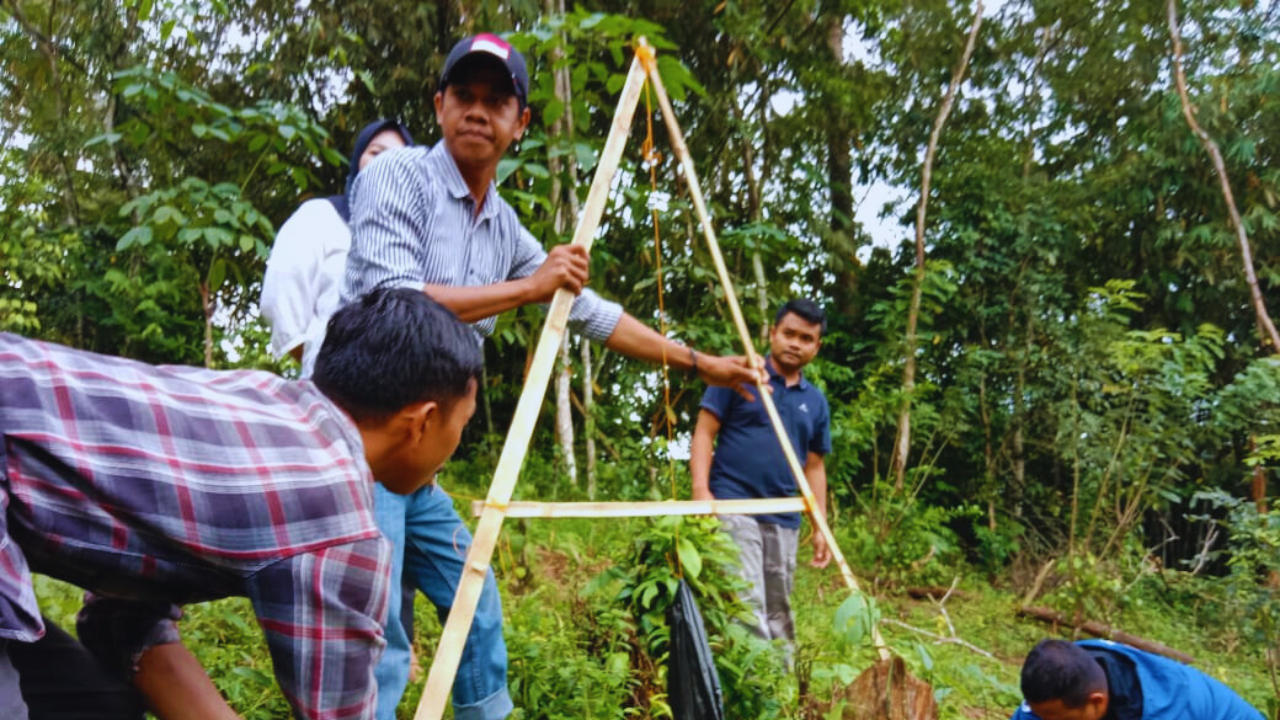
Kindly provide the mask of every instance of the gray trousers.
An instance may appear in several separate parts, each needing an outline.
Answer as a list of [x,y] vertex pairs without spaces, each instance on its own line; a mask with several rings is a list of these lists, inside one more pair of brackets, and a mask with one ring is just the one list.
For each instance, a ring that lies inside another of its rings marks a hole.
[[741,560],[740,574],[751,586],[743,600],[756,614],[756,625],[752,630],[766,640],[784,640],[789,651],[794,646],[795,632],[790,600],[796,564],[799,529],[783,527],[775,524],[760,522],[752,515],[724,515],[719,517],[724,531],[728,533],[739,547]]

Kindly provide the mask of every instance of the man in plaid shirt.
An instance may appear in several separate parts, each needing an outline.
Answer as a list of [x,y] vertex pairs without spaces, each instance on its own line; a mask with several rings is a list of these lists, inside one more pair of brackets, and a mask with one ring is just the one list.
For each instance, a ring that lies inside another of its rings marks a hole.
[[[277,680],[300,719],[373,718],[376,698],[372,671],[382,647],[391,555],[372,518],[373,477],[395,493],[410,493],[427,483],[455,448],[475,406],[476,379],[483,361],[470,329],[419,291],[384,290],[371,293],[334,315],[312,381],[287,381],[266,372],[157,367],[0,334],[0,578],[0,717],[12,720],[28,717],[8,647],[36,641],[44,632],[29,572],[35,571],[66,580],[108,598],[181,604],[234,596],[250,598],[271,652]],[[151,626],[148,638],[134,638],[133,660],[158,636]],[[99,607],[99,625],[111,626],[110,602]],[[66,691],[74,694],[76,678],[67,677]]]

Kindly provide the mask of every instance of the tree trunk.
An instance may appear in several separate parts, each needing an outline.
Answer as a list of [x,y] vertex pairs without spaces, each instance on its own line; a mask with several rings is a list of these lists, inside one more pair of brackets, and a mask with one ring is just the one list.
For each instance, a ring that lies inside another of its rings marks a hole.
[[588,498],[593,501],[596,496],[596,449],[594,411],[594,386],[592,360],[591,342],[580,342],[583,381],[582,402],[583,406],[582,411],[583,417],[585,452],[585,473]]
[[213,369],[213,356],[212,323],[215,307],[215,303],[210,291],[210,287],[207,281],[201,280],[198,285],[198,289],[201,300],[201,305],[204,315],[204,367]]
[[1018,369],[1014,395],[1014,425],[1011,443],[1014,485],[1010,494],[1013,512],[1015,517],[1022,517],[1022,501],[1026,482],[1025,471],[1026,466],[1024,432],[1026,412],[1025,401],[1025,385],[1026,381],[1025,360]]
[[[128,8],[126,12],[127,23],[115,53],[113,64],[115,72],[122,71],[136,63],[128,50],[138,35],[138,8],[134,6]],[[113,165],[120,180],[121,186],[131,199],[136,199],[139,195],[133,172],[123,154],[120,143],[111,143],[111,151]],[[108,91],[109,98],[104,116],[104,131],[109,134],[114,132],[119,111],[116,94]],[[112,81],[110,73],[102,81],[109,88]],[[135,209],[134,216],[135,225],[139,220],[139,213]]]
[[[1028,360],[1033,349],[1034,307],[1028,305],[1023,352],[1018,361],[1014,388],[1011,446],[1012,455],[1013,485],[1007,498],[1015,518],[1021,518],[1023,513],[1022,501],[1026,485],[1025,433],[1026,413],[1026,380]],[[1044,60],[1055,33],[1054,26],[1043,27],[1033,67],[1031,80],[1024,95],[1023,103],[1027,116],[1024,133],[1025,147],[1021,181],[1025,189],[1029,180],[1034,160],[1034,141],[1033,124],[1041,109],[1040,79]],[[1017,317],[1011,303],[1009,318],[1010,335],[1016,336],[1015,324]]]
[[[568,336],[563,339],[558,358],[558,369],[556,375],[556,429],[570,484],[577,488],[577,471],[571,401],[572,361]],[[565,190],[561,182],[561,163],[559,157],[553,156],[548,159],[552,178],[552,199],[554,209],[553,225],[558,241],[564,232],[566,224]],[[555,74],[555,96],[564,103],[567,112],[551,126],[552,136],[572,135],[565,120],[572,117],[570,106],[570,79],[566,69],[556,69]],[[547,0],[546,7],[547,13],[563,13],[563,4],[557,0]],[[576,183],[571,179],[566,193],[576,201]],[[560,53],[556,50],[552,55],[553,64],[560,59]],[[576,207],[571,213],[572,222],[576,222]],[[571,169],[573,162],[570,158],[565,164]]]
[[[842,237],[838,247],[847,247],[853,225],[854,205],[852,182],[851,134],[847,117],[840,111],[837,101],[832,101],[827,128],[828,163],[827,167],[831,209],[830,224],[832,233]],[[827,29],[827,45],[838,68],[844,64],[843,41],[844,33],[843,18],[839,16],[832,16]]]
[[1034,316],[1029,309],[1026,323],[1024,348],[1017,369],[1013,401],[1014,413],[1014,425],[1011,443],[1014,482],[1009,498],[1015,517],[1021,518],[1023,514],[1022,500],[1025,494],[1026,480],[1025,430],[1028,410],[1026,406],[1027,380],[1027,370],[1034,344]]
[[[67,110],[62,83],[61,66],[61,57],[58,44],[54,39],[43,34],[27,18],[20,3],[15,2],[8,6],[11,15],[36,46],[37,50],[45,57],[50,69],[51,88],[55,103],[56,113],[62,127],[67,127]],[[75,163],[69,163],[65,146],[57,148],[58,158],[58,166],[63,183],[62,193],[66,208],[65,224],[69,227],[78,227],[80,220],[79,206],[72,171]]]
[[979,414],[983,429],[984,441],[984,484],[988,492],[992,493],[988,497],[988,527],[990,531],[995,532],[997,528],[995,497],[996,458],[993,445],[993,432],[990,412],[987,405],[986,380],[986,373],[984,369],[979,376]]
[[578,484],[571,399],[572,362],[568,334],[563,337],[559,358],[559,370],[556,383],[556,427],[565,464],[565,470],[571,485],[576,488]]
[[1053,626],[1070,626],[1075,625],[1078,629],[1096,637],[1117,641],[1133,647],[1187,664],[1195,664],[1195,658],[1187,653],[1169,647],[1158,642],[1125,632],[1113,626],[1094,621],[1083,621],[1080,617],[1073,621],[1062,614],[1045,607],[1032,606],[1019,608],[1017,614],[1036,619]]
[[915,383],[917,337],[916,336],[925,272],[925,250],[924,237],[933,163],[940,135],[966,71],[982,21],[983,3],[979,0],[975,7],[974,18],[962,57],[954,72],[931,132],[922,170],[920,199],[918,203],[915,238],[916,258],[912,295],[907,318],[905,358],[903,373],[903,403],[899,418],[891,471],[894,477],[895,489],[899,491],[903,489],[910,448],[911,414],[911,397]]
[[490,435],[495,435],[495,429],[493,421],[493,416],[489,394],[490,385],[488,380],[487,369],[487,364],[482,363],[480,380],[484,414],[487,434]]
[[[1251,480],[1251,498],[1254,502],[1257,512],[1261,515],[1268,513],[1266,472],[1263,465],[1259,462],[1254,468]],[[1249,444],[1250,453],[1256,452],[1257,447],[1256,435],[1250,435]]]
[[[734,115],[739,124],[738,133],[742,148],[745,183],[747,194],[749,216],[753,224],[761,220],[762,207],[760,188],[755,174],[753,144],[747,130],[745,114],[736,101],[731,103]],[[757,303],[760,314],[760,340],[762,344],[767,342],[769,324],[769,309],[767,279],[761,254],[758,248],[752,254],[752,264],[757,287]],[[761,174],[767,178],[767,168]],[[762,76],[760,82],[767,81]]]
[[1209,154],[1219,181],[1231,224],[1235,230],[1245,274],[1262,344],[1271,344],[1271,353],[1280,353],[1280,336],[1266,308],[1254,268],[1251,245],[1234,198],[1224,161],[1217,144],[1199,125],[1190,101],[1182,61],[1183,54],[1176,0],[1167,0],[1168,22],[1172,43],[1172,59],[1176,84],[1184,117],[1188,125]]

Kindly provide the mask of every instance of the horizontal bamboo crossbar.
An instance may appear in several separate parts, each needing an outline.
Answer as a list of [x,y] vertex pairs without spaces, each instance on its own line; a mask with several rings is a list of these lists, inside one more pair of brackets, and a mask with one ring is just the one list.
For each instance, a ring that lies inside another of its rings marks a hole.
[[[718,515],[731,514],[756,515],[795,512],[805,512],[807,508],[803,497],[782,498],[693,501],[617,502],[583,502],[561,503],[539,502],[511,502],[506,507],[506,516],[512,518],[606,518],[651,517],[689,515]],[[486,501],[478,500],[472,502],[472,514],[477,517],[482,515],[487,505]]]

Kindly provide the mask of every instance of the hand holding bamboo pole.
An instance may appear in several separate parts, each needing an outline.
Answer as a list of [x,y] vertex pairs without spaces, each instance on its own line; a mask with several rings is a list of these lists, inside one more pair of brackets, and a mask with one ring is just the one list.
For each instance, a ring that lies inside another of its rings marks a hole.
[[[487,502],[465,562],[464,571],[437,650],[422,697],[414,720],[440,720],[458,667],[509,501],[523,463],[558,351],[567,325],[573,294],[561,288],[555,293],[497,466]],[[644,82],[644,72],[638,60],[633,60],[601,159],[572,242],[590,249],[608,198],[609,187],[618,166]]]

